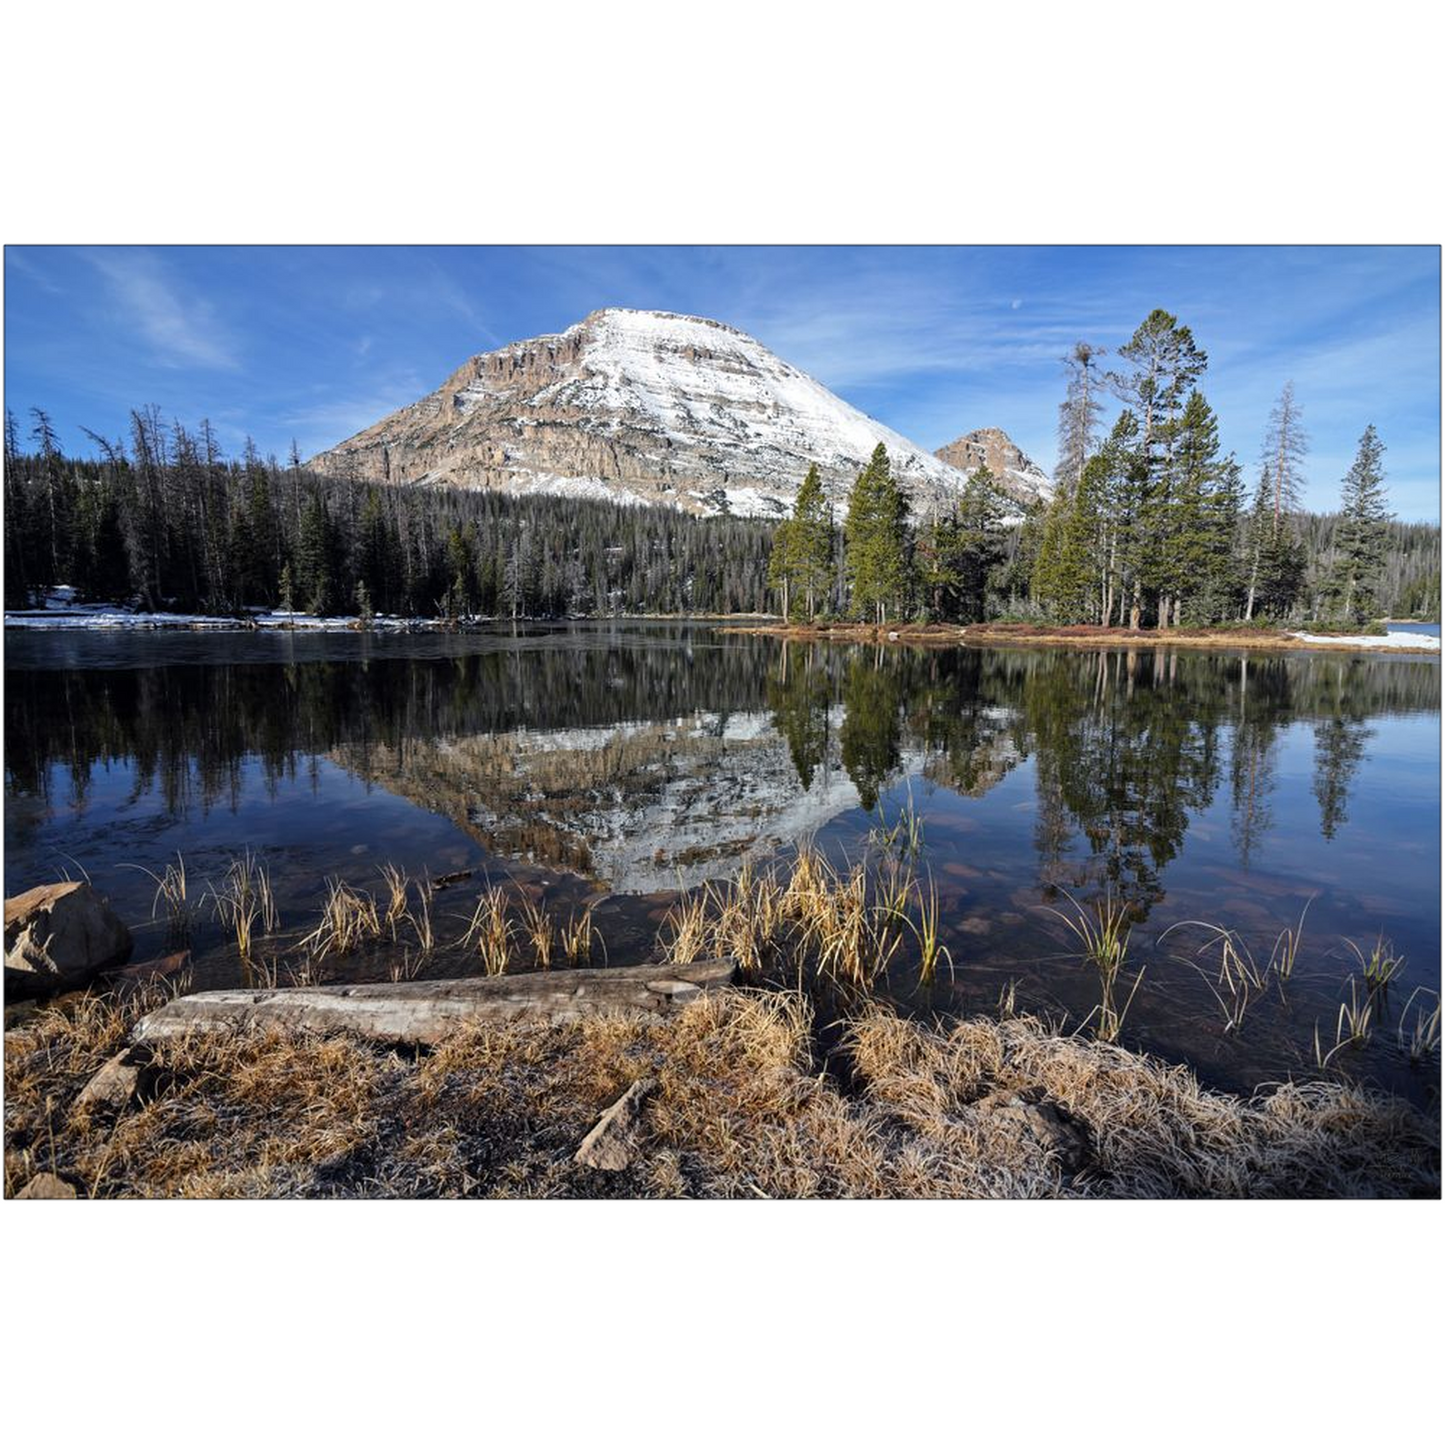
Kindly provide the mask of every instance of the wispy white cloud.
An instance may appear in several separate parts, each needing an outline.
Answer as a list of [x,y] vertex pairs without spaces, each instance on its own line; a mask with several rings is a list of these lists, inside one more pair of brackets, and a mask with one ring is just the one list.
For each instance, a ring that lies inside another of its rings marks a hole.
[[280,415],[277,420],[284,434],[295,439],[304,458],[325,450],[369,427],[391,413],[417,400],[431,389],[414,374],[406,373],[391,378],[363,394],[342,395],[323,394]]
[[5,251],[5,264],[27,278],[35,286],[41,291],[49,295],[62,295],[65,289],[49,275],[46,269],[26,253],[26,249],[16,246],[8,246]]
[[505,344],[505,340],[494,331],[466,288],[461,285],[436,261],[428,258],[426,289],[427,296],[463,318],[485,344],[495,348]]
[[149,251],[127,249],[87,250],[81,254],[105,277],[109,297],[123,309],[139,334],[149,342],[157,361],[168,366],[196,366],[232,371],[240,367],[239,347],[218,318],[215,307],[208,299],[194,294],[180,284],[164,264]]

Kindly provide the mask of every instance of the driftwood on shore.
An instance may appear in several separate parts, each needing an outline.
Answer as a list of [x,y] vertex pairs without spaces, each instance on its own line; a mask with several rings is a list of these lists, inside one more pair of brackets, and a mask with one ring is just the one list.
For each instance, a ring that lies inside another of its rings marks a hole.
[[677,966],[665,964],[613,969],[575,969],[506,976],[266,990],[223,990],[180,996],[140,1019],[132,1034],[137,1042],[172,1038],[192,1030],[285,1026],[321,1029],[342,1028],[394,1043],[433,1044],[458,1023],[471,1019],[511,1020],[524,1017],[554,1024],[614,1011],[633,1016],[671,1014],[711,987],[728,983],[734,975],[734,962],[726,958]]

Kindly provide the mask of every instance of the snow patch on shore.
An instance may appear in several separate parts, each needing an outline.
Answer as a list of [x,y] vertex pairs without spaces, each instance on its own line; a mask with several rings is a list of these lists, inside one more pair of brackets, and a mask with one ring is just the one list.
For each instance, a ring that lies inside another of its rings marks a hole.
[[[58,587],[48,590],[40,608],[8,611],[4,615],[5,628],[40,630],[207,630],[214,631],[264,629],[331,631],[355,630],[362,625],[359,616],[318,617],[299,612],[273,611],[227,617],[169,612],[146,612],[112,604],[75,602],[72,587]],[[417,630],[443,626],[440,619],[409,618],[376,614],[367,625],[374,630]]]
[[1438,637],[1421,633],[1387,631],[1384,636],[1364,635],[1336,636],[1311,634],[1304,632],[1290,632],[1288,636],[1309,643],[1346,646],[1364,649],[1395,649],[1400,648],[1418,651],[1439,651],[1442,640]]

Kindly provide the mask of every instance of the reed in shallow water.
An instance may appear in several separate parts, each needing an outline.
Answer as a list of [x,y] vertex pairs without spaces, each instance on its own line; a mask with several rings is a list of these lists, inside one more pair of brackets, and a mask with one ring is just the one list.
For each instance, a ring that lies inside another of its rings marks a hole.
[[505,891],[499,887],[493,886],[485,889],[478,899],[462,943],[464,947],[475,946],[482,963],[483,970],[487,975],[496,976],[506,973],[511,961],[511,946],[515,930],[508,912]]
[[552,918],[540,905],[529,898],[523,897],[521,904],[521,930],[531,944],[534,964],[540,970],[550,970],[557,943],[557,933]]
[[254,941],[259,934],[273,934],[280,928],[280,916],[272,888],[268,869],[248,849],[239,857],[233,858],[219,887],[213,884],[211,888],[216,915],[232,931],[242,962],[251,962]]
[[368,892],[354,887],[339,878],[328,879],[328,894],[318,926],[300,941],[298,948],[319,960],[333,954],[345,954],[381,937],[384,926],[383,917],[375,897]]
[[1346,944],[1352,951],[1360,967],[1362,977],[1371,994],[1385,989],[1399,976],[1405,965],[1405,959],[1395,954],[1391,943],[1380,934],[1367,957],[1352,940],[1345,940]]
[[560,944],[562,955],[568,967],[575,968],[590,966],[594,945],[602,939],[593,919],[590,905],[578,913],[574,912],[560,931]]
[[189,942],[197,910],[188,895],[188,878],[184,856],[177,850],[175,864],[168,863],[160,875],[139,865],[129,864],[120,865],[145,873],[157,885],[152,901],[151,918],[156,918],[164,904],[167,921],[167,941],[174,946],[181,946]]
[[1094,1022],[1094,1035],[1102,1042],[1114,1043],[1121,1033],[1125,1018],[1144,976],[1145,968],[1139,968],[1127,995],[1120,1004],[1120,987],[1126,980],[1125,969],[1132,930],[1126,904],[1107,893],[1089,909],[1071,897],[1072,914],[1050,907],[1046,909],[1061,921],[1079,942],[1079,958],[1094,968],[1100,984],[1100,1000],[1084,1023]]

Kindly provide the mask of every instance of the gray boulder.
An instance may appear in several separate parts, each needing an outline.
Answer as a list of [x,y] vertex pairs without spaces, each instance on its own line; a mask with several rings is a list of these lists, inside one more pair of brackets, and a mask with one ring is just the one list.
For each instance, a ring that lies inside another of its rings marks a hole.
[[100,971],[127,961],[132,945],[131,934],[103,897],[85,882],[61,882],[41,886],[5,901],[4,919],[5,939],[4,981],[7,995],[50,992],[83,983]]

